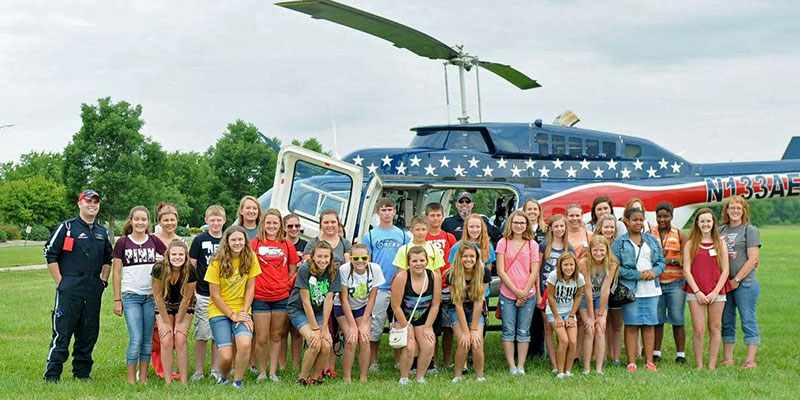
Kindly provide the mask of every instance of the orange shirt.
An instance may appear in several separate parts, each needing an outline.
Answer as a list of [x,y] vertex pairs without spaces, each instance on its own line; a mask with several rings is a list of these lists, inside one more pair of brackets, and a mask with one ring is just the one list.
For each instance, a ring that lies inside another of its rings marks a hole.
[[[684,277],[682,263],[683,259],[681,254],[682,252],[682,244],[679,230],[671,225],[669,232],[663,237],[660,236],[658,226],[651,228],[650,234],[659,239],[667,263],[663,272],[659,277],[659,283],[666,284],[674,282]],[[671,265],[669,259],[678,259],[678,265]]]

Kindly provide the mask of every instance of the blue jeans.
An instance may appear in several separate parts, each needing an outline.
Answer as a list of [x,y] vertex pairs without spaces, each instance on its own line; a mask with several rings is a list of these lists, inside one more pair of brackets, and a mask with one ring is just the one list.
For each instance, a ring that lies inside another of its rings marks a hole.
[[155,303],[152,295],[142,295],[131,293],[122,293],[122,299],[123,311],[129,334],[129,338],[128,347],[126,353],[126,365],[134,365],[138,362],[150,362],[152,347],[152,338],[155,322]]
[[686,293],[683,288],[686,279],[682,278],[674,282],[665,284],[661,283],[662,294],[659,298],[658,303],[658,320],[660,326],[666,323],[675,326],[683,326],[685,322]]
[[216,344],[217,348],[233,346],[236,337],[243,335],[253,337],[253,332],[248,329],[244,323],[235,323],[225,316],[217,316],[211,318],[209,322],[213,337]]
[[502,328],[501,341],[508,342],[514,341],[516,336],[516,342],[529,343],[531,338],[530,329],[535,305],[536,297],[530,297],[522,307],[517,307],[516,303],[516,299],[510,299],[500,294],[499,299],[501,308]]
[[747,345],[760,345],[761,342],[756,317],[756,306],[760,291],[760,287],[757,281],[755,282],[741,282],[738,288],[725,294],[727,298],[722,317],[722,339],[723,343],[736,343],[736,311],[738,310],[744,335],[744,343]]

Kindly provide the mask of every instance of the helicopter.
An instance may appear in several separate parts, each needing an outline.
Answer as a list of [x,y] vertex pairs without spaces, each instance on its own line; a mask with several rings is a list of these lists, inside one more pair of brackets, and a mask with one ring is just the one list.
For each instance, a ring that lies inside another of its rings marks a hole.
[[[338,210],[347,238],[361,238],[374,223],[374,207],[380,197],[390,195],[398,201],[398,225],[405,225],[429,203],[440,202],[448,215],[457,192],[490,190],[498,194],[495,211],[495,224],[530,197],[539,200],[545,217],[564,212],[569,204],[580,204],[587,218],[593,199],[605,195],[612,200],[617,216],[629,198],[640,198],[645,209],[653,210],[659,201],[670,201],[675,207],[673,225],[683,226],[699,206],[718,203],[733,195],[741,195],[750,200],[770,199],[800,195],[800,137],[792,137],[781,160],[700,164],[691,162],[649,140],[638,137],[574,127],[580,119],[570,111],[558,116],[553,124],[544,124],[541,119],[521,123],[483,122],[480,116],[480,83],[478,71],[483,68],[524,90],[541,87],[537,81],[508,65],[485,61],[468,53],[459,45],[449,46],[417,30],[373,14],[330,0],[281,2],[276,5],[379,37],[420,56],[443,61],[443,65],[458,67],[461,93],[461,114],[458,124],[421,126],[410,129],[415,134],[407,146],[357,150],[337,159],[294,146],[286,146],[280,149],[273,188],[259,197],[262,205],[299,215],[305,237],[316,237],[319,233],[319,214],[326,209]],[[465,74],[474,69],[478,90],[478,122],[469,122],[465,97]],[[651,211],[645,216],[652,224],[656,219]]]

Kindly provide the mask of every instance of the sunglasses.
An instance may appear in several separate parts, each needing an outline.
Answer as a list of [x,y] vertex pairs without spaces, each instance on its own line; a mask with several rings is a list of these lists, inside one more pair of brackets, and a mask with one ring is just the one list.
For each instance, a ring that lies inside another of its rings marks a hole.
[[288,229],[292,229],[299,228],[302,226],[299,224],[287,224],[286,227]]
[[365,262],[369,260],[369,256],[351,256],[351,261],[353,261],[357,262],[361,261]]
[[471,204],[472,202],[472,200],[468,199],[462,199],[457,202],[460,204]]

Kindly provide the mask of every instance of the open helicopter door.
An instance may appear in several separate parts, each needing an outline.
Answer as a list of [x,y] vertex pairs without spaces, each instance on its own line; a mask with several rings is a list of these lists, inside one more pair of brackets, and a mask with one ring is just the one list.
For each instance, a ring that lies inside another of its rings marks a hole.
[[355,230],[363,187],[363,170],[359,167],[298,146],[289,145],[282,148],[278,155],[273,190],[270,207],[278,209],[284,215],[291,213],[299,215],[304,237],[311,238],[316,237],[320,234],[319,219],[321,212],[326,209],[333,209],[338,212],[347,237],[352,237]]
[[382,179],[376,174],[371,177],[365,193],[359,221],[359,231],[354,238],[361,238],[370,230],[370,226],[374,221],[374,225],[378,224],[379,220],[375,219],[375,209],[377,201],[381,198],[383,187]]

